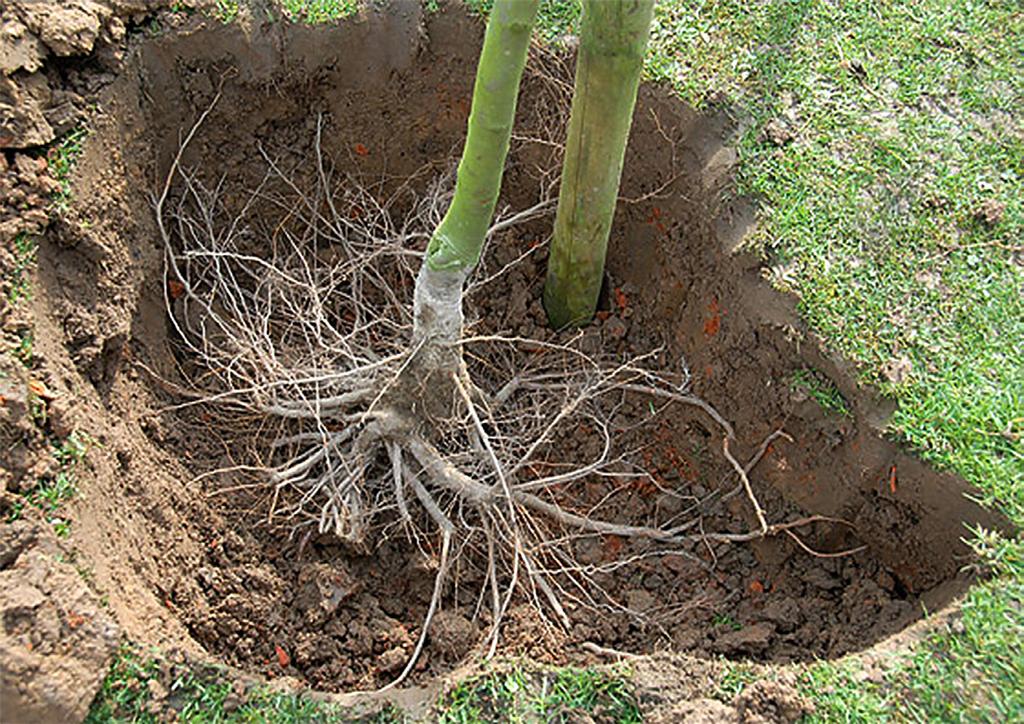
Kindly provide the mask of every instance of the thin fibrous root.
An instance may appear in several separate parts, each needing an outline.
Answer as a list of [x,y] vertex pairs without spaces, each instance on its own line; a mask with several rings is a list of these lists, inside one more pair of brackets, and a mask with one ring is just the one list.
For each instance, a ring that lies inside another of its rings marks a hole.
[[[773,441],[788,435],[776,429],[744,465],[732,454],[735,430],[714,406],[691,391],[688,369],[672,374],[651,368],[658,350],[626,360],[585,352],[578,338],[557,342],[496,334],[466,336],[454,345],[465,364],[451,372],[449,414],[430,418],[418,396],[431,392],[417,376],[420,348],[412,347],[411,287],[422,255],[414,248],[436,224],[451,196],[451,175],[422,191],[407,183],[365,185],[330,168],[321,149],[323,118],[319,120],[310,158],[293,173],[267,149],[259,148],[268,168],[262,181],[227,207],[221,182],[205,184],[199,173],[181,167],[185,149],[213,110],[210,106],[188,133],[153,204],[167,259],[166,305],[170,320],[199,371],[185,385],[168,383],[165,389],[188,399],[175,409],[206,404],[262,421],[271,431],[255,441],[265,466],[232,466],[220,472],[262,470],[270,495],[268,522],[290,528],[303,544],[315,533],[328,533],[371,548],[395,524],[413,541],[436,554],[437,565],[430,602],[408,662],[391,687],[407,679],[427,643],[430,626],[461,569],[479,568],[481,615],[489,615],[488,655],[497,652],[501,626],[515,596],[531,601],[546,624],[568,628],[575,608],[628,609],[596,582],[596,574],[662,555],[680,555],[703,569],[712,566],[687,549],[700,542],[742,543],[782,533],[808,554],[821,557],[851,555],[863,549],[821,554],[803,542],[795,531],[813,523],[850,524],[821,516],[772,523],[756,495],[750,475]],[[750,504],[757,526],[745,533],[703,532],[704,509],[739,492],[714,493],[688,521],[636,525],[606,513],[620,488],[586,508],[578,502],[588,481],[651,479],[613,435],[612,418],[627,396],[643,396],[696,409],[722,431],[722,454]],[[599,534],[629,539],[635,547],[601,567],[581,565],[575,558],[575,542]],[[600,435],[600,451],[583,460],[564,460],[564,434],[584,427]],[[489,239],[552,210],[553,200],[546,195],[525,211],[506,213],[494,221]],[[525,258],[521,255],[508,266],[489,271],[484,264],[470,290],[488,284]]]

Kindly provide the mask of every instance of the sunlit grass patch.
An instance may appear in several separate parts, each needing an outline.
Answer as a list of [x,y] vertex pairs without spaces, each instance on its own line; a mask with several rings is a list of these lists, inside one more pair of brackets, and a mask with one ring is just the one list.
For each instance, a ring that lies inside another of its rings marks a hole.
[[60,190],[54,194],[53,202],[58,211],[65,210],[71,198],[71,179],[73,170],[82,151],[84,141],[87,135],[87,129],[79,128],[68,134],[52,146],[46,155],[50,172],[60,184]]
[[192,724],[323,724],[342,722],[360,722],[364,724],[398,724],[405,720],[404,714],[389,703],[371,707],[369,713],[347,709],[312,698],[305,694],[277,691],[258,685],[246,687],[232,681],[222,669],[210,666],[174,664],[127,642],[121,646],[85,720],[86,724],[147,724],[168,721],[175,721]]
[[[87,434],[75,431],[71,433],[67,438],[55,444],[52,454],[56,462],[56,470],[38,479],[33,487],[24,493],[19,501],[15,503],[8,516],[9,520],[16,520],[22,516],[26,506],[32,506],[38,509],[60,538],[67,536],[70,531],[70,522],[62,512],[62,506],[76,495],[78,469],[93,442]],[[30,409],[35,410],[33,404],[34,400],[29,399]],[[30,395],[35,395],[34,391],[30,391]]]
[[287,17],[293,21],[314,24],[332,22],[348,16],[358,11],[361,5],[360,0],[281,0],[281,7]]
[[31,283],[30,276],[36,260],[37,244],[34,238],[24,233],[20,233],[13,239],[14,263],[12,267],[7,273],[7,300],[9,304],[14,305],[31,297]]
[[571,667],[547,669],[529,669],[513,666],[465,679],[444,694],[438,704],[440,722],[444,724],[464,724],[495,721],[522,722],[569,722],[581,715],[590,716],[599,721],[629,724],[643,720],[627,673],[611,670]]

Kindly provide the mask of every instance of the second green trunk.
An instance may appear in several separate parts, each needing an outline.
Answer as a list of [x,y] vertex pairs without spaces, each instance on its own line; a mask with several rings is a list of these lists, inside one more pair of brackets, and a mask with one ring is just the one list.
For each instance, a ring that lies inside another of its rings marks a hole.
[[615,208],[623,162],[653,13],[653,0],[583,0],[583,21],[559,200],[544,292],[544,305],[552,327],[587,324],[595,312],[602,281],[608,240]]

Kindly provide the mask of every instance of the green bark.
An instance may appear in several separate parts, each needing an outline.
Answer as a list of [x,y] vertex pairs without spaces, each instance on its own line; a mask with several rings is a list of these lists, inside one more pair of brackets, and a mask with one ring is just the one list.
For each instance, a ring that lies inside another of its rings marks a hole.
[[455,271],[471,269],[477,263],[498,197],[513,123],[520,80],[527,57],[531,33],[540,0],[496,0],[489,18],[476,76],[466,142],[458,169],[454,199],[433,235],[427,250],[426,263],[432,271]]
[[559,199],[544,291],[544,305],[551,325],[556,328],[588,323],[596,309],[624,158],[653,12],[653,0],[583,0],[582,29]]

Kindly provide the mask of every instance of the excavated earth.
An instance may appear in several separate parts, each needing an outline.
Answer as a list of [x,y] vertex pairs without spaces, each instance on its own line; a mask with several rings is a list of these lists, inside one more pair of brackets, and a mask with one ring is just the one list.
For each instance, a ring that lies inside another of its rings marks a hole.
[[[318,117],[323,119],[323,152],[339,167],[385,194],[406,181],[419,191],[452,168],[465,128],[482,24],[453,10],[425,16],[410,2],[383,14],[322,28],[256,23],[225,25],[196,16],[171,32],[131,35],[113,63],[40,58],[52,88],[96,103],[66,208],[44,220],[38,213],[53,186],[43,162],[9,138],[0,163],[0,182],[36,200],[6,209],[4,270],[14,268],[13,234],[24,230],[38,238],[38,270],[31,300],[4,311],[7,347],[32,330],[34,358],[26,370],[4,362],[5,511],[46,469],[45,443],[80,429],[95,439],[66,510],[72,535],[61,543],[87,581],[55,553],[48,526],[30,512],[2,532],[3,695],[33,711],[83,713],[120,632],[133,641],[180,650],[268,678],[286,677],[327,692],[374,688],[388,683],[406,661],[430,600],[434,572],[419,550],[399,535],[361,551],[326,535],[301,543],[267,520],[268,491],[240,474],[203,474],[246,462],[254,425],[199,406],[174,410],[190,362],[164,311],[165,255],[154,221],[152,200],[186,132],[220,91],[219,100],[185,154],[182,164],[234,194],[255,186],[266,171],[260,148],[298,168],[309,162]],[[673,652],[783,664],[863,650],[947,604],[968,585],[965,524],[1003,525],[968,498],[962,480],[933,471],[881,435],[886,408],[806,332],[788,299],[763,282],[758,260],[736,252],[753,214],[728,193],[735,156],[725,142],[732,126],[726,117],[698,115],[658,86],[641,88],[612,238],[601,312],[585,334],[607,352],[624,355],[655,351],[664,370],[688,364],[695,390],[736,427],[738,457],[748,458],[769,433],[783,427],[793,441],[776,440],[750,478],[772,522],[817,515],[846,520],[801,528],[801,540],[820,555],[865,547],[849,556],[813,555],[784,535],[741,545],[693,545],[711,573],[678,555],[652,559],[599,580],[640,617],[573,609],[570,632],[547,629],[524,602],[512,610],[500,651],[543,662],[594,661],[583,642],[634,653]],[[732,483],[716,431],[694,410],[626,398],[612,424],[658,485],[638,484],[615,514],[626,523],[685,513],[691,502]],[[474,291],[466,307],[471,330],[554,340],[540,308],[549,218],[514,228],[489,246],[481,277],[523,255],[512,270]],[[532,140],[563,134],[571,60],[537,53],[524,84],[501,205],[526,209],[557,177],[550,144]],[[424,686],[477,654],[485,628],[472,617],[478,591],[469,585],[448,596],[412,680]],[[749,502],[740,495],[704,516],[705,530],[741,532],[756,524]],[[629,552],[628,541],[608,536],[581,539],[576,552],[581,562],[600,563]],[[578,429],[559,441],[567,458],[587,459],[600,440]],[[795,377],[837,390],[847,411],[825,410]],[[34,420],[21,385],[32,385],[47,414]],[[589,486],[582,506],[610,492],[600,480]]]

